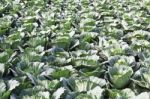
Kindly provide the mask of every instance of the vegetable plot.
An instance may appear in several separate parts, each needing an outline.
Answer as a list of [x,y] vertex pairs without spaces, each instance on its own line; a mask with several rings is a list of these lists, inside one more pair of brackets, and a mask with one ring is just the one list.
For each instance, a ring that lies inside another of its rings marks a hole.
[[150,99],[150,9],[150,0],[145,0],[140,1],[134,0],[0,0],[0,99]]

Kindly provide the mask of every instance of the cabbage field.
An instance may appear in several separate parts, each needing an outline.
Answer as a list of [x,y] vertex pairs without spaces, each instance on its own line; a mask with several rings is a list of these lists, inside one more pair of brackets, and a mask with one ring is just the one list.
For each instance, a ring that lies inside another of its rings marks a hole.
[[0,0],[0,99],[150,99],[150,0]]

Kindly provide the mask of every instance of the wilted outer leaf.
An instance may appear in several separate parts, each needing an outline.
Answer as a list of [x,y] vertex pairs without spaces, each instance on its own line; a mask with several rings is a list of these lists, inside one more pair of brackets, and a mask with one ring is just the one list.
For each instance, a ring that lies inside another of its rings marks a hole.
[[0,80],[0,95],[2,95],[6,90],[6,86],[3,80]]
[[150,93],[148,92],[144,92],[140,94],[135,97],[134,99],[150,99]]
[[65,88],[62,87],[58,89],[57,88],[56,92],[53,93],[52,98],[53,99],[60,99],[61,95],[65,92]]
[[16,88],[16,87],[20,85],[20,83],[16,80],[12,80],[14,79],[8,81],[8,87],[10,91],[11,91]]
[[1,63],[0,64],[0,78],[2,76],[5,70],[5,65]]
[[96,87],[93,89],[88,91],[87,94],[91,95],[93,99],[96,98],[97,99],[101,99],[103,97],[102,92],[105,90],[103,89],[102,88],[97,86],[98,87]]

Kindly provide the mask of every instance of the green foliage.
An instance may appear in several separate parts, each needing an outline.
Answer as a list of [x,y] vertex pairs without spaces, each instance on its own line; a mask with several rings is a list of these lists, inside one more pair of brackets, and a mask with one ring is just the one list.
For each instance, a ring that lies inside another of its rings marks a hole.
[[149,99],[150,93],[149,94],[150,86],[150,13],[150,4],[149,0],[144,0],[140,1],[136,0],[0,0],[0,99]]

